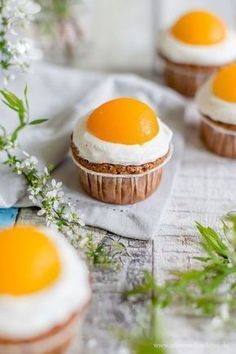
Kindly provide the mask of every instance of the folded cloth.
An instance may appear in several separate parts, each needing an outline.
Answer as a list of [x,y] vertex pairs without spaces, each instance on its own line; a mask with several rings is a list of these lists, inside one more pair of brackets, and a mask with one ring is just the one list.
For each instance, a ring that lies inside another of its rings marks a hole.
[[[81,212],[87,225],[95,226],[122,236],[139,239],[147,239],[157,235],[159,221],[172,190],[173,182],[179,167],[184,144],[183,134],[184,130],[184,120],[185,100],[169,89],[134,75],[107,75],[56,67],[46,64],[41,64],[34,69],[34,73],[29,73],[27,79],[30,94],[31,118],[49,118],[49,122],[43,125],[28,127],[21,135],[20,141],[23,149],[38,158],[43,165],[51,163],[58,166],[53,173],[54,177],[61,180],[64,184],[65,191]],[[135,97],[149,104],[170,127],[174,133],[173,145],[174,151],[171,161],[164,168],[164,175],[159,189],[148,199],[134,205],[124,206],[119,206],[107,204],[94,200],[83,191],[80,185],[74,164],[67,154],[70,142],[70,136],[76,121],[97,106],[107,100],[121,96]],[[26,189],[24,179],[18,176],[13,175],[6,166],[0,165],[0,207],[9,207],[15,205],[22,207],[30,206],[32,204],[25,195]],[[2,110],[0,122],[10,130],[14,125],[15,120],[6,110]],[[23,94],[23,79],[12,84],[12,90],[18,94]]]

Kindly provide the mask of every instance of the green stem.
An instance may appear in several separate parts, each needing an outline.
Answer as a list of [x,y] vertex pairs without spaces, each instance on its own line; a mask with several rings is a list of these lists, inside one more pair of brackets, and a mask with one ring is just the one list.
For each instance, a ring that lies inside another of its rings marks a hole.
[[6,1],[4,0],[0,0],[0,12],[1,20],[0,25],[1,23],[0,38],[0,50],[1,56],[0,65],[3,70],[7,70],[10,66],[12,55],[9,51],[8,46],[8,42],[6,36],[7,36],[8,20],[7,18],[3,17],[3,12],[4,8],[6,5]]
[[17,127],[13,132],[11,137],[11,141],[14,142],[17,140],[19,132],[25,128],[27,126],[25,125],[27,124],[23,123]]

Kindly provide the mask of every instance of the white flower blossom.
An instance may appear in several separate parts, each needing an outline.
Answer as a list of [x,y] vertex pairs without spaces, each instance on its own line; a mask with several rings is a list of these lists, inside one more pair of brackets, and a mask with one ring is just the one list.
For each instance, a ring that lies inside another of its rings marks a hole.
[[55,198],[57,195],[57,190],[51,190],[47,192],[46,195],[47,198]]
[[40,209],[37,213],[38,216],[42,216],[45,215],[46,211],[45,209]]
[[59,200],[57,200],[53,202],[53,208],[57,211],[58,210],[60,205]]
[[38,160],[35,156],[31,156],[27,158],[26,158],[23,163],[23,166],[27,167],[31,169],[37,166],[38,162]]
[[10,80],[14,79],[13,73],[9,72],[13,69],[25,70],[29,67],[32,60],[39,56],[39,55],[35,49],[33,43],[29,39],[22,36],[24,32],[24,28],[28,26],[30,22],[34,20],[34,16],[40,11],[40,7],[38,3],[32,0],[2,0],[0,10],[0,41],[4,44],[0,50],[0,60],[2,69],[6,72],[4,79],[4,85],[7,85]]
[[61,231],[66,234],[71,241],[73,243],[76,238],[78,238],[78,243],[82,249],[87,243],[87,238],[84,239],[79,236],[79,226],[85,226],[85,224],[79,215],[75,207],[71,203],[67,201],[64,195],[62,182],[50,178],[49,171],[46,167],[42,170],[38,170],[38,160],[35,156],[31,156],[23,150],[21,159],[13,160],[12,163],[17,174],[23,174],[28,177],[29,188],[27,189],[31,202],[41,208],[38,212],[38,216],[45,216],[47,225],[56,227]]
[[89,240],[89,238],[87,237],[83,237],[80,242],[80,247],[83,248],[84,248],[87,243]]
[[82,218],[78,220],[79,223],[81,227],[85,227],[86,224],[85,223]]

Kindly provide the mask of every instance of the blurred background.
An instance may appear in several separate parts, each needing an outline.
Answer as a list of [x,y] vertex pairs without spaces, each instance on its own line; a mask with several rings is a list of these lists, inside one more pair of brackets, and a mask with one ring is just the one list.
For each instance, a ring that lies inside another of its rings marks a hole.
[[192,8],[203,8],[212,10],[226,20],[232,27],[236,27],[236,0],[230,0],[39,0],[42,10],[32,31],[33,35],[44,51],[44,58],[51,62],[70,65],[87,69],[99,69],[111,71],[128,71],[139,72],[152,71],[156,65],[156,44],[158,40],[158,30],[169,25],[182,13]]

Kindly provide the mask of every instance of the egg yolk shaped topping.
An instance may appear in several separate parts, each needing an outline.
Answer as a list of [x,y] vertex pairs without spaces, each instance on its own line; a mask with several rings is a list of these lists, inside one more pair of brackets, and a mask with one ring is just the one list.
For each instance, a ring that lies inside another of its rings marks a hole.
[[0,231],[0,295],[8,295],[17,296],[30,294],[45,288],[54,282],[58,277],[61,271],[61,264],[59,255],[55,246],[43,233],[36,228],[28,226],[15,226],[17,227],[7,229]]
[[155,113],[149,106],[144,103],[132,98],[118,98],[108,102],[95,109],[89,117],[87,121],[87,127],[90,133],[102,140],[108,142],[130,145],[137,144],[141,145],[149,141],[157,135],[159,131],[159,125]]
[[227,28],[225,24],[222,20],[212,13],[207,11],[199,11],[201,10],[187,13],[178,20],[171,29],[171,32],[174,37],[183,42],[190,45],[211,45],[219,43],[225,39],[227,35]]
[[217,73],[213,80],[212,86],[213,94],[219,98],[225,101],[232,103],[236,103],[236,63],[234,63],[223,68]]

